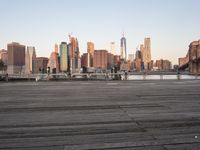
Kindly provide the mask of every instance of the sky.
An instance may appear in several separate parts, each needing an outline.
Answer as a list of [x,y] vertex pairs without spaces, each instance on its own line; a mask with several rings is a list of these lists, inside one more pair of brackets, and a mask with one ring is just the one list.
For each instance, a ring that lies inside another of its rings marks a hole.
[[151,37],[151,51],[152,59],[167,59],[176,64],[178,63],[178,58],[186,55],[190,42],[200,39],[200,24],[199,13],[200,0],[0,0],[0,49],[7,49],[7,43],[16,42],[28,46],[35,46],[36,50],[37,56],[42,56],[49,57],[54,48],[55,43],[59,44],[63,41],[69,42],[68,35],[70,34],[78,38],[81,53],[87,52],[87,42],[92,41],[95,45],[95,49],[105,49],[110,50],[110,42],[116,42],[116,52],[120,53],[120,39],[123,33],[123,31],[127,41],[127,54],[135,54],[137,47],[144,42],[145,37]]

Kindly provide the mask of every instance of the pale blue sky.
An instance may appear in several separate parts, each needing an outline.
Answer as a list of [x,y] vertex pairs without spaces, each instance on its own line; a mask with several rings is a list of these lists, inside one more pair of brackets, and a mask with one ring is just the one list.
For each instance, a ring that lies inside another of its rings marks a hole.
[[171,60],[173,63],[177,63],[177,58],[186,55],[188,48],[188,46],[191,41],[200,39],[200,12],[199,8],[200,4],[200,0],[0,0],[0,23],[0,49],[5,48],[8,43],[15,41],[28,46],[35,46],[37,51],[37,56],[45,56],[49,57],[50,53],[53,49],[55,43],[59,43],[62,41],[68,41],[68,33],[71,33],[78,38],[80,47],[81,53],[86,52],[86,45],[87,41],[94,41],[96,49],[110,49],[110,42],[116,42],[116,47],[119,52],[119,45],[123,30],[127,41],[127,45],[128,53],[135,53],[137,46],[143,42],[144,37],[151,37],[152,47],[152,56],[153,60],[162,58]]

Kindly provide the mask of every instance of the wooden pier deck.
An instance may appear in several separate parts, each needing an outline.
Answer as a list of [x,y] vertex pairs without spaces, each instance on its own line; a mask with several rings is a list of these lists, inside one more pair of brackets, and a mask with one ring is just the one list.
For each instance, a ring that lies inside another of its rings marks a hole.
[[18,82],[0,83],[0,149],[5,150],[87,150],[91,149],[106,150],[173,150],[177,149],[184,150],[200,150],[200,80],[170,80],[168,81],[89,81],[55,82]]

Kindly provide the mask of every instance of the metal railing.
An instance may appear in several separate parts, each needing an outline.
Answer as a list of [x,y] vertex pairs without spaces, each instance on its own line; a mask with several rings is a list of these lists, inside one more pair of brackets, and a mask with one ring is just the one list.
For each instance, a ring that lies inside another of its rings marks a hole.
[[[163,74],[136,74],[120,72],[118,73],[74,73],[70,75],[70,74],[63,73],[51,74],[18,74],[8,75],[8,80],[33,80],[37,81],[60,80],[100,80],[166,80],[166,77],[168,77],[168,79],[175,79],[179,80],[184,79],[199,79],[200,77],[199,75],[181,74],[170,74],[172,75],[166,74],[167,75]],[[6,77],[6,74],[0,74],[1,79]]]

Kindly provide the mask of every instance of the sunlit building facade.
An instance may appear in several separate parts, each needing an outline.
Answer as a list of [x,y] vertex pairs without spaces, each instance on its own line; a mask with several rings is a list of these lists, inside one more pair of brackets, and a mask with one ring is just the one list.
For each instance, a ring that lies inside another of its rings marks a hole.
[[69,42],[68,46],[69,50],[70,62],[70,69],[71,73],[73,73],[80,72],[81,64],[80,55],[79,46],[77,38],[76,38],[69,36]]
[[60,45],[60,71],[63,72],[67,72],[68,70],[68,47],[66,42],[62,42]]
[[108,54],[107,50],[95,50],[94,53],[94,67],[96,68],[103,69],[107,69],[108,57],[107,58]]
[[89,55],[88,54],[89,60],[89,66],[87,67],[93,67],[93,61],[94,55],[94,51],[95,47],[94,49],[94,43],[92,42],[87,42],[87,51]]
[[140,49],[142,53],[142,60],[144,64],[144,69],[146,70],[150,70],[151,68],[150,69],[151,64],[150,66],[151,62],[151,39],[149,38],[145,38],[144,41],[144,45],[141,45],[141,49]]
[[33,59],[33,72],[34,74],[43,73],[47,73],[48,58],[44,57],[37,57]]
[[59,57],[56,46],[55,46],[54,50],[51,54],[48,62],[48,66],[50,70],[50,73],[59,73]]
[[33,59],[37,58],[36,57],[35,47],[32,47],[28,46],[26,52],[25,61],[26,67],[25,65],[26,69],[26,74],[31,74],[33,71]]
[[123,34],[123,38],[122,36],[120,44],[121,49],[120,53],[121,51],[121,59],[125,61],[127,60],[127,56],[126,45],[126,39]]
[[108,70],[113,69],[114,65],[114,55],[112,53],[108,53],[107,56],[107,62],[108,60],[107,65],[107,69],[110,69]]
[[8,53],[8,68],[7,70],[8,74],[24,74],[25,72],[25,46],[18,43],[13,42],[7,45]]
[[168,71],[172,69],[172,64],[169,60],[165,60],[161,59],[160,60],[156,60],[155,65],[154,66],[158,69],[156,70],[163,71]]
[[115,48],[115,42],[111,42],[110,45],[110,53],[114,55],[116,55]]
[[137,50],[135,56],[135,58],[134,67],[137,72],[139,72],[143,70],[143,65],[142,58],[142,54],[140,50]]
[[90,54],[88,53],[84,53],[81,57],[81,66],[82,68],[86,68],[90,67]]

